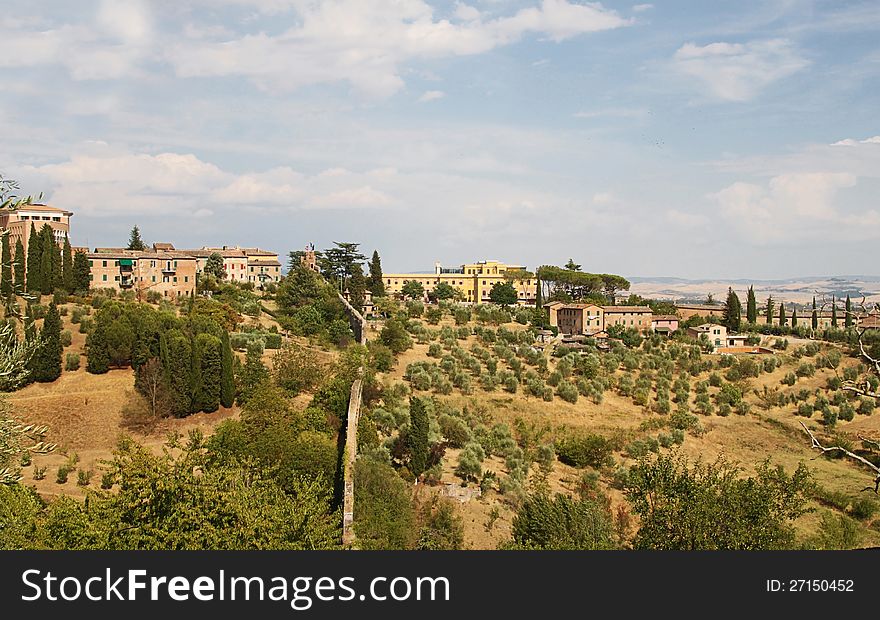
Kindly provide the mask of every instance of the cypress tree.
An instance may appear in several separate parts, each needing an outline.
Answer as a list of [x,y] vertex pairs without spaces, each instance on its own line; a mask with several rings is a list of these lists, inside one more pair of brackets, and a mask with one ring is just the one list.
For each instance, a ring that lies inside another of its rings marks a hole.
[[780,326],[784,326],[787,324],[787,320],[785,310],[785,305],[783,301],[779,307],[779,322]]
[[45,223],[40,232],[40,249],[41,253],[40,258],[40,289],[43,295],[49,295],[53,293],[55,284],[55,274],[54,247],[57,247],[54,241],[54,236],[51,227]]
[[540,277],[536,269],[536,287],[535,306],[537,310],[543,310],[543,298],[542,285]]
[[832,311],[831,324],[833,328],[837,328],[838,324],[837,317],[836,298],[832,297]]
[[174,329],[163,333],[160,344],[161,356],[172,401],[172,410],[175,416],[180,417],[186,416],[191,412],[192,398],[192,347],[189,339],[178,330]]
[[28,292],[39,294],[42,289],[41,275],[42,241],[41,237],[37,233],[33,223],[32,223],[29,237],[27,253],[26,286]]
[[847,295],[845,303],[845,315],[844,322],[845,328],[849,329],[853,326],[852,307],[851,300],[849,295]]
[[410,454],[410,469],[414,476],[418,477],[427,469],[428,451],[428,436],[429,424],[427,412],[424,402],[418,397],[411,397],[410,402],[410,426],[407,436],[407,443]]
[[221,380],[220,403],[223,407],[228,408],[233,405],[235,396],[235,388],[233,370],[233,366],[234,356],[232,351],[228,332],[224,330],[221,338],[222,356],[222,375]]
[[82,251],[75,252],[73,260],[73,286],[75,291],[87,293],[91,285],[90,276],[90,262],[86,253]]
[[768,297],[766,305],[766,324],[772,324],[774,313],[774,304],[772,295]]
[[63,247],[61,266],[62,276],[62,287],[66,292],[73,293],[75,289],[74,284],[75,280],[74,276],[72,250],[69,238],[66,234]]
[[193,358],[194,377],[192,412],[212,412],[218,409],[220,401],[222,378],[222,365],[221,340],[215,336],[205,333],[201,333],[196,336],[193,349],[194,353]]
[[9,298],[13,295],[12,264],[12,260],[8,233],[3,235],[2,242],[2,252],[0,252],[2,263],[2,268],[0,268],[0,292],[4,299]]
[[16,294],[22,294],[25,290],[25,261],[24,248],[20,237],[16,242],[14,262],[13,264],[14,276],[14,290]]
[[38,382],[51,382],[57,380],[61,373],[61,358],[63,349],[60,338],[61,328],[60,316],[54,303],[50,303],[42,328],[40,345],[32,358],[32,375],[34,380]]
[[91,332],[87,336],[86,341],[87,363],[87,372],[94,374],[103,374],[109,371],[110,357],[106,334],[106,323],[101,317],[97,317],[95,325]]
[[812,314],[811,321],[812,329],[814,330],[818,329],[818,313],[817,309],[815,295],[812,302]]
[[374,297],[381,297],[385,295],[385,289],[383,272],[382,270],[380,257],[377,251],[374,249],[369,266],[369,278],[368,287]]
[[747,319],[748,323],[755,324],[757,321],[757,307],[755,295],[753,288],[753,286],[750,286],[748,291],[747,302]]
[[735,331],[740,330],[742,307],[737,294],[729,287],[728,294],[725,303],[722,317],[722,321],[728,329]]
[[794,306],[792,312],[791,323],[791,327],[793,328],[797,327],[797,311],[796,306]]
[[364,277],[362,269],[360,265],[354,265],[348,284],[349,300],[352,306],[361,313],[365,301],[366,281]]

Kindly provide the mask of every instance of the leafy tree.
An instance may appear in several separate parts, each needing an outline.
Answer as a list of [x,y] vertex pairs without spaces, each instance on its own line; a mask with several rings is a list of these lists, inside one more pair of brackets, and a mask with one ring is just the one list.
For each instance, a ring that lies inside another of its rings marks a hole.
[[60,316],[54,303],[50,303],[47,313],[44,320],[40,336],[40,344],[32,359],[32,376],[34,381],[41,382],[51,382],[57,380],[61,373],[61,360],[63,348],[60,341],[61,327],[61,321]]
[[320,275],[300,264],[291,271],[279,286],[276,295],[276,301],[283,310],[289,314],[295,309],[313,303],[322,296]]
[[39,236],[33,223],[32,223],[29,237],[27,255],[27,269],[26,280],[28,292],[40,294],[42,288],[41,273],[42,245],[42,238]]
[[811,325],[813,330],[818,329],[818,313],[815,296],[814,295],[812,303],[812,308]]
[[753,324],[757,323],[757,315],[758,317],[756,299],[754,291],[753,286],[750,286],[748,291],[747,302],[747,319],[748,323]]
[[424,287],[421,282],[414,280],[406,280],[401,288],[401,292],[404,298],[419,300],[423,299],[424,295]]
[[493,303],[504,306],[515,305],[518,300],[518,293],[511,282],[498,282],[494,283],[490,291],[489,296],[490,301]]
[[847,294],[845,304],[845,312],[844,325],[847,330],[853,326],[852,305],[851,300],[849,295]]
[[334,242],[335,247],[325,250],[317,260],[324,276],[338,287],[338,290],[344,290],[348,285],[348,280],[354,272],[355,268],[362,270],[362,264],[366,257],[360,253],[358,243]]
[[724,307],[721,321],[729,330],[737,331],[740,329],[742,308],[737,294],[733,290],[730,286],[728,292]]
[[369,274],[367,287],[371,292],[374,297],[381,297],[385,295],[385,287],[381,261],[378,251],[374,250],[369,265]]
[[104,339],[110,366],[121,367],[130,365],[134,348],[136,335],[129,321],[124,318],[120,317],[109,323],[104,333]]
[[263,363],[261,357],[261,349],[257,343],[252,342],[248,346],[244,365],[241,368],[237,376],[238,388],[238,400],[240,404],[246,403],[257,387],[261,384],[267,381],[270,377],[269,371]]
[[224,260],[221,254],[214,252],[206,260],[204,269],[203,270],[205,274],[210,275],[220,280],[224,280],[227,276],[224,265]]
[[427,411],[424,401],[418,397],[411,397],[410,402],[410,426],[406,436],[407,446],[410,456],[410,470],[417,478],[426,470],[429,453],[429,445],[428,441],[429,423]]
[[707,465],[699,461],[691,465],[683,455],[660,455],[653,464],[644,460],[630,469],[625,490],[626,496],[641,521],[633,546],[639,549],[689,550],[769,550],[790,548],[796,539],[792,521],[805,513],[811,484],[809,470],[801,463],[791,477],[780,467],[772,467],[767,460],[759,465],[755,477],[742,477],[740,469],[721,459]]
[[25,292],[25,261],[24,248],[20,237],[16,241],[15,253],[13,262],[14,282],[14,292],[19,295]]
[[359,547],[368,550],[390,550],[411,548],[416,536],[416,523],[412,505],[410,489],[393,468],[388,465],[363,458],[356,460],[354,480],[357,509],[354,515],[354,527]]
[[165,374],[161,362],[158,358],[153,357],[136,369],[135,374],[135,390],[145,399],[150,417],[156,419],[170,415],[172,406],[171,397],[165,378]]
[[385,323],[380,333],[379,339],[381,343],[389,348],[394,354],[399,354],[407,350],[412,347],[412,339],[406,330],[406,328],[402,321],[398,319],[388,319]]
[[73,263],[72,250],[68,235],[65,235],[65,239],[62,252],[61,270],[62,272],[62,288],[69,293],[75,292],[75,276],[73,268]]
[[235,397],[234,356],[230,344],[229,333],[224,328],[221,338],[222,369],[220,399],[220,403],[223,407],[228,408],[233,406]]
[[145,251],[146,249],[146,245],[142,239],[140,233],[139,227],[135,225],[130,232],[130,236],[127,248],[128,250]]
[[454,504],[451,499],[434,496],[417,509],[418,535],[418,540],[415,545],[416,550],[459,550],[463,548],[464,542],[464,529],[462,519],[456,512]]
[[276,384],[295,396],[304,391],[312,390],[319,385],[327,374],[327,368],[314,353],[296,343],[289,342],[276,352],[273,358],[273,374]]
[[444,300],[453,299],[457,290],[447,282],[442,282],[435,286],[433,292],[433,296],[438,300]]
[[74,291],[87,292],[91,286],[90,275],[91,271],[87,254],[83,251],[77,251],[74,256],[73,261],[73,287]]
[[772,295],[768,297],[765,308],[766,310],[766,324],[772,324],[774,315],[774,302]]
[[193,356],[192,346],[189,339],[178,328],[162,333],[161,342],[161,358],[172,400],[172,411],[175,416],[182,417],[191,413],[193,384],[192,380]]
[[564,268],[570,271],[581,271],[581,266],[582,265],[574,263],[573,259],[571,258],[570,257]]
[[611,549],[615,547],[612,524],[612,519],[607,506],[590,499],[577,499],[558,493],[552,496],[546,489],[540,489],[527,498],[513,520],[513,548],[524,549],[569,550],[596,550]]

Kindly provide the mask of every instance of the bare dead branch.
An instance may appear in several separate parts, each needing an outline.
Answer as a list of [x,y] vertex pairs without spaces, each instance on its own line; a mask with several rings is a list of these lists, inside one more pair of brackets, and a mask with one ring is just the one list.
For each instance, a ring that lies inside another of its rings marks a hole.
[[[820,450],[823,454],[836,451],[841,452],[848,457],[863,464],[871,469],[875,474],[873,491],[880,494],[880,468],[872,462],[857,454],[840,446],[831,446],[829,447],[823,446],[815,436],[809,429],[804,422],[800,422],[801,426],[811,439],[811,447],[815,449]],[[873,487],[866,487],[867,490]]]

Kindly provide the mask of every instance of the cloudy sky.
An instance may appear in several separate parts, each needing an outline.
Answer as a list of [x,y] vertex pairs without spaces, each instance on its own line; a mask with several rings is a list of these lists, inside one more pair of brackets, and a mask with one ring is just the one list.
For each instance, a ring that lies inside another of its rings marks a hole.
[[0,65],[0,173],[21,181],[24,192],[44,192],[50,203],[73,211],[73,243],[93,246],[123,244],[132,225],[139,224],[147,241],[170,241],[181,247],[220,243],[258,245],[285,253],[308,242],[359,241],[367,252],[379,248],[386,271],[409,271],[492,258],[533,266],[575,258],[586,270],[640,276],[776,278],[880,272],[873,259],[880,236],[880,4],[787,0],[723,3],[662,1],[650,4],[564,0],[178,0],[55,1],[4,0]]

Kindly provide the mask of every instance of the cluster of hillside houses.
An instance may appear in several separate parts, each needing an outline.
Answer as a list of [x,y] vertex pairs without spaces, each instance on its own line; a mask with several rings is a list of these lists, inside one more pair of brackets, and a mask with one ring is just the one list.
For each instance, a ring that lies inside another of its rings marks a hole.
[[[142,251],[119,248],[102,248],[72,247],[73,251],[86,253],[89,258],[91,287],[124,290],[132,289],[137,292],[156,291],[166,298],[188,297],[195,294],[196,276],[203,271],[208,258],[215,253],[222,257],[227,280],[258,285],[281,280],[281,264],[277,253],[257,248],[230,246],[178,250],[171,243],[154,243],[149,249]],[[8,232],[12,246],[21,240],[26,256],[31,227],[40,230],[46,223],[52,228],[56,242],[62,244],[69,235],[72,212],[43,204],[26,204],[0,213],[0,229]]]

